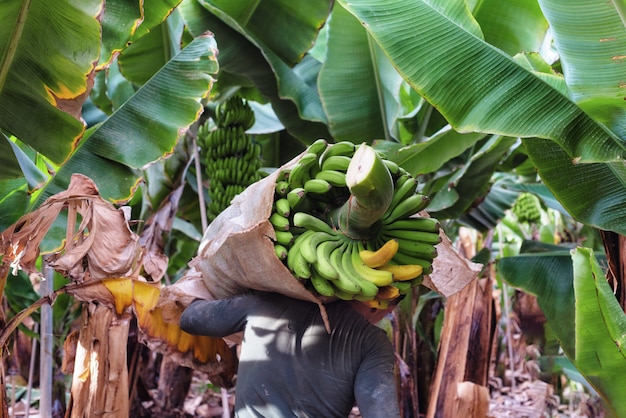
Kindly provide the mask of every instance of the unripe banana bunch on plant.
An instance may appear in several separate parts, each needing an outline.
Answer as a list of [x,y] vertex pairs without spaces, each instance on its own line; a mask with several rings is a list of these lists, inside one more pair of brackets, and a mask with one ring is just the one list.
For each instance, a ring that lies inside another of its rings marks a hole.
[[417,192],[417,180],[406,171],[366,144],[357,145],[346,141],[330,144],[320,138],[310,145],[297,163],[289,169],[283,170],[277,178],[273,210],[269,218],[275,230],[276,237],[275,246],[276,255],[309,290],[322,296],[364,301],[373,307],[386,308],[389,302],[422,282],[423,275],[432,272],[432,261],[438,255],[434,246],[440,242],[438,220],[413,216],[427,207],[430,199]]
[[541,219],[541,203],[538,197],[531,193],[524,192],[519,195],[512,208],[512,212],[515,214],[519,222],[540,223]]
[[209,192],[210,202],[208,206],[208,216],[211,221],[230,204],[234,196],[242,192],[247,187],[261,178],[260,146],[252,141],[250,136],[244,132],[254,124],[255,118],[254,113],[248,103],[237,96],[233,96],[217,106],[216,111],[216,129],[210,130],[207,124],[201,125],[198,132],[198,144],[200,148],[200,154],[205,173],[210,181]]

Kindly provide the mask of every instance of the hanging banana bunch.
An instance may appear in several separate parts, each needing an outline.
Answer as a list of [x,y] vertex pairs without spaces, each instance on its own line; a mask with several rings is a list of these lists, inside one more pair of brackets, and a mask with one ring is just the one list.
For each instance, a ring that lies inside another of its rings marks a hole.
[[198,132],[198,144],[200,148],[200,155],[206,175],[210,182],[208,193],[210,198],[207,216],[211,221],[229,205],[233,198],[251,184],[259,180],[261,176],[259,169],[261,165],[260,157],[260,145],[253,143],[250,136],[245,133],[255,122],[254,113],[248,103],[237,96],[233,96],[217,106],[215,120],[217,128],[210,131],[207,124],[201,125]]
[[436,246],[440,241],[440,223],[434,218],[414,216],[427,207],[430,199],[417,192],[417,180],[406,171],[366,144],[358,146],[350,142],[340,142],[330,145],[322,138],[309,146],[304,154],[292,168],[283,170],[277,178],[273,210],[269,218],[275,230],[275,252],[297,279],[301,280],[310,291],[322,296],[364,301],[374,308],[387,308],[389,301],[422,283],[423,275],[432,272],[432,263],[437,254]]
[[512,211],[516,216],[519,222],[534,223],[541,223],[541,203],[538,197],[531,193],[523,192],[518,197],[512,207]]

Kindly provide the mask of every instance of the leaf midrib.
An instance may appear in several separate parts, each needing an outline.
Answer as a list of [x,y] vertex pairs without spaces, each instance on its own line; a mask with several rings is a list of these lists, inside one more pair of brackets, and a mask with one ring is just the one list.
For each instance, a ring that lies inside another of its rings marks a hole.
[[13,62],[17,49],[17,47],[21,39],[23,31],[32,0],[24,0],[21,7],[7,46],[5,53],[0,62],[0,92],[4,91],[4,86],[11,66]]

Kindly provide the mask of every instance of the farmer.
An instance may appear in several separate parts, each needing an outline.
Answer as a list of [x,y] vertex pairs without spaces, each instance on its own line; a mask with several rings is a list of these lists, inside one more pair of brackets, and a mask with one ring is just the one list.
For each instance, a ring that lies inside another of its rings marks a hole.
[[393,418],[400,417],[394,371],[394,353],[391,343],[383,330],[373,325],[392,309],[384,310],[371,309],[360,302],[337,301],[326,305],[331,331],[330,335],[325,329],[318,305],[273,293],[252,292],[230,299],[212,301],[196,300],[183,312],[180,323],[182,329],[192,334],[224,337],[240,331],[244,331],[236,387],[236,417],[310,417],[315,418],[348,417],[356,401],[363,418]]

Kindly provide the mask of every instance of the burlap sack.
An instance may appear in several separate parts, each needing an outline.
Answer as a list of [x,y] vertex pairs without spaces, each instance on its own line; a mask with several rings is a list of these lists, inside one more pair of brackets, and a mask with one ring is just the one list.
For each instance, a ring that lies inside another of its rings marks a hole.
[[[213,221],[203,236],[197,256],[190,262],[190,266],[200,272],[211,296],[216,300],[236,295],[251,289],[281,293],[287,296],[317,303],[320,307],[324,318],[326,318],[323,302],[305,288],[302,284],[275,255],[273,240],[275,236],[274,228],[268,219],[272,211],[276,180],[281,171],[293,167],[305,153],[302,153],[267,177],[252,185],[239,195],[234,198],[232,204]],[[433,271],[429,277],[425,277],[424,284],[448,297],[457,292],[478,276],[481,266],[473,263],[459,255],[448,238],[442,231],[443,242],[438,245],[439,256],[434,260]]]
[[282,170],[293,167],[305,153],[302,153],[265,178],[253,184],[234,198],[230,206],[211,222],[202,239],[197,256],[188,264],[201,273],[209,292],[214,299],[221,299],[242,293],[250,289],[280,293],[287,296],[316,303],[320,306],[324,319],[326,316],[322,301],[306,289],[302,283],[292,275],[288,269],[277,257],[274,250],[275,231],[268,219],[272,211],[276,180]]

